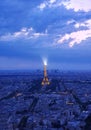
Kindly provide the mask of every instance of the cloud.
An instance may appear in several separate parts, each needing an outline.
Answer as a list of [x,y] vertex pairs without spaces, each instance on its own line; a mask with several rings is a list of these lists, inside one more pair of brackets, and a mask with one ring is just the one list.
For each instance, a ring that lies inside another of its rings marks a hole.
[[0,41],[10,41],[20,39],[27,39],[25,40],[29,39],[33,39],[43,36],[48,35],[45,33],[41,33],[35,32],[33,28],[32,27],[28,28],[24,27],[26,28],[22,28],[20,31],[12,33],[9,33],[5,35],[0,36]]
[[74,25],[76,27],[74,28],[85,27],[87,26],[83,23],[77,23]]
[[56,0],[50,0],[49,2],[52,4],[56,2]]
[[68,0],[65,2],[64,0],[63,5],[68,9],[73,9],[75,12],[80,11],[88,12],[91,11],[91,0]]
[[75,28],[79,28],[83,26],[83,27],[87,27],[87,29],[80,30],[75,32],[72,32],[68,34],[66,34],[62,37],[61,35],[61,38],[56,42],[59,44],[61,44],[65,42],[65,41],[69,41],[70,39],[69,46],[69,47],[73,47],[75,44],[79,44],[83,41],[89,38],[91,38],[91,19],[89,20],[88,20],[83,23],[77,23],[73,26],[75,26]]
[[46,0],[37,7],[41,10],[43,10],[47,7],[50,7],[48,8],[53,7],[58,7],[62,6],[62,5],[66,7],[67,10],[72,9],[76,12],[78,11],[82,11],[87,12],[91,11],[91,0],[60,0],[62,1],[58,0],[50,0],[48,1]]
[[76,28],[85,27],[89,29],[91,29],[91,19],[90,19],[88,20],[87,20],[83,22],[77,22],[75,21],[74,27]]
[[37,7],[41,10],[44,10],[42,9],[46,8],[47,4],[46,3],[42,3]]
[[[67,1],[61,0],[39,0],[39,2],[35,2],[31,1],[30,4],[24,0],[19,2],[18,8],[19,14],[18,13],[15,7],[16,4],[16,7],[18,3],[18,0],[16,0],[17,2],[9,2],[7,7],[6,5],[6,7],[9,12],[7,13],[11,16],[7,18],[9,19],[4,21],[8,21],[10,22],[2,26],[3,29],[6,29],[4,33],[0,35],[0,41],[13,41],[19,39],[20,39],[22,44],[23,40],[30,40],[27,42],[35,43],[30,45],[34,46],[32,45],[37,46],[41,44],[43,45],[41,46],[53,46],[54,42],[56,45],[56,39],[58,44],[63,43],[65,40],[68,41],[70,40],[70,42],[74,41],[75,42],[68,44],[71,46],[72,46],[76,43],[78,43],[82,41],[82,40],[78,42],[77,38],[73,38],[82,32],[88,35],[90,29],[91,23],[90,19],[89,21],[82,22],[83,20],[88,19],[88,13],[85,13],[86,18],[85,16],[84,18],[84,13],[76,12],[75,12],[72,10],[67,10],[67,5],[69,1],[72,5],[72,0],[65,0]],[[9,10],[8,6],[11,7],[13,7]],[[12,0],[5,0],[7,1],[6,3]],[[62,39],[63,36],[64,38],[64,40],[60,40]],[[5,11],[5,17],[7,16]],[[75,2],[75,6],[77,3],[78,2]],[[27,7],[26,5],[28,5],[28,9]],[[11,13],[12,11],[13,9],[13,13]],[[86,38],[87,40],[87,36],[85,36]],[[32,39],[36,39],[36,41],[34,40]],[[40,10],[37,9],[40,8]],[[44,11],[39,11],[42,10]]]
[[67,25],[71,24],[75,22],[76,21],[72,19],[72,20],[67,21]]
[[48,1],[46,0],[37,7],[41,10],[43,10],[48,7],[49,8],[53,7],[57,7],[63,4],[61,3],[63,2],[58,3],[60,2],[57,2],[57,0],[50,0]]
[[70,40],[69,45],[69,47],[72,47],[76,44],[80,44],[83,40],[87,40],[86,39],[91,37],[91,29],[87,30],[85,30],[69,33],[71,34],[65,34],[62,38],[58,40],[58,43],[63,43],[65,41]]
[[[36,20],[32,21],[32,20],[38,12],[38,9],[35,8],[44,0],[34,0],[36,1],[30,0],[13,0],[15,1],[10,0],[6,0],[2,1],[4,0],[0,1],[0,35],[6,33],[10,32],[11,33],[18,31],[23,27],[27,27],[28,28],[33,25],[33,24],[35,21]],[[35,29],[34,26],[33,28]]]

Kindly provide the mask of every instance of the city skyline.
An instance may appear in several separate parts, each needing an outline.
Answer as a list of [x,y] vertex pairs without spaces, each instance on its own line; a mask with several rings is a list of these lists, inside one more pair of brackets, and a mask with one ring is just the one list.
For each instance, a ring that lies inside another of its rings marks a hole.
[[13,0],[4,0],[6,1],[1,1],[0,8],[0,70],[20,70],[41,69],[43,66],[43,57],[45,57],[48,61],[48,69],[74,70],[91,70],[91,43],[90,45],[91,39],[91,4],[90,0],[81,1],[77,0],[39,0],[37,1],[31,0],[25,1],[27,0],[18,1],[20,0],[11,1]]

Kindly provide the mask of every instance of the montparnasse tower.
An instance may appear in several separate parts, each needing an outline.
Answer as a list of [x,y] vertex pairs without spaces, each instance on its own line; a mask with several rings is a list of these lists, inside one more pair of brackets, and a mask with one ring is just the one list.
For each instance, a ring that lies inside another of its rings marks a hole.
[[47,62],[48,61],[44,60],[44,77],[41,84],[44,86],[45,85],[49,85],[50,84],[47,73]]

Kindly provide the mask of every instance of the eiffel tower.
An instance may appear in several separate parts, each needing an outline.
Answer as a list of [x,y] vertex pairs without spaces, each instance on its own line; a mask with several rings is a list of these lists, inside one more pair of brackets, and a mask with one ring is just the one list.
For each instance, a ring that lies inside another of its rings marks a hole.
[[49,85],[50,84],[47,74],[47,69],[46,68],[47,64],[45,62],[44,64],[44,77],[41,84],[44,86],[45,85]]

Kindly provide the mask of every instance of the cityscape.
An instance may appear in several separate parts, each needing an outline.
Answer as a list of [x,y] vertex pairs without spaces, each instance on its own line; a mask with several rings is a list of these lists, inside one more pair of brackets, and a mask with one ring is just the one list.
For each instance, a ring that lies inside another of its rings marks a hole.
[[91,0],[1,0],[0,3],[0,130],[91,130]]
[[25,72],[14,72],[10,73],[10,72],[6,73],[6,72],[0,75],[0,109],[0,130],[90,130],[91,128],[91,79],[91,72],[64,72],[57,70],[52,70],[47,72],[47,65],[44,64],[44,72],[40,70],[33,71],[24,73]]

